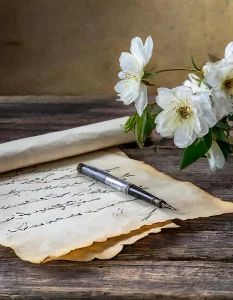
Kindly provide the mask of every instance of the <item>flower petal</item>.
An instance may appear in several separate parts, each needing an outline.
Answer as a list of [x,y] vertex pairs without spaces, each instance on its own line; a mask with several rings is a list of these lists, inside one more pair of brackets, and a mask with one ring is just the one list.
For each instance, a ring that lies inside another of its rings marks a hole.
[[227,76],[231,71],[232,70],[232,66],[226,65],[221,68],[217,68],[216,71],[207,72],[205,76],[205,79],[207,83],[213,87],[221,87],[222,83]]
[[207,110],[211,109],[211,102],[209,94],[209,92],[207,92],[201,91],[203,92],[199,92],[192,97],[192,101],[199,104],[200,108],[203,110]]
[[190,88],[194,87],[193,86],[190,80],[186,80],[183,82],[183,86],[185,86]]
[[213,111],[212,109],[208,110],[203,111],[203,113],[202,117],[206,123],[207,123],[210,128],[214,126],[217,122],[217,120],[216,116]]
[[220,169],[224,167],[225,163],[225,158],[220,148],[216,142],[213,142],[211,147],[208,152],[209,156],[208,161],[209,161],[210,169],[211,171],[215,171],[218,167]]
[[203,109],[202,111],[200,104],[197,102],[193,102],[192,104],[193,112],[199,117],[201,117],[203,113]]
[[131,44],[130,50],[133,56],[138,62],[141,65],[142,69],[145,65],[144,49],[143,44],[141,38],[137,37],[136,37],[132,39]]
[[223,168],[223,167],[225,163],[225,158],[220,148],[217,143],[213,143],[212,147],[216,163],[217,168]]
[[209,94],[208,92],[198,92],[198,93],[192,96],[191,98],[193,110],[195,114],[199,117],[203,117],[202,116],[204,112],[204,111],[208,110],[212,110]]
[[173,90],[172,90],[165,88],[159,88],[157,89],[158,93],[158,96],[156,97],[156,101],[159,106],[164,109],[168,110],[172,109],[176,106],[179,101],[180,100],[177,100]]
[[201,137],[207,134],[209,130],[209,129],[206,122],[200,118],[199,119],[196,115],[195,117],[195,122],[193,123],[194,127],[194,130],[199,137]]
[[126,82],[125,80],[122,80],[120,81],[116,84],[114,88],[117,93],[123,93],[124,89],[127,87]]
[[177,118],[175,112],[172,110],[168,110],[170,111],[163,111],[158,114],[156,118],[155,123],[157,123],[156,129],[158,133],[159,133],[164,137],[172,136],[176,128],[175,123],[176,125],[176,120]]
[[225,91],[221,89],[217,90],[218,89],[212,89],[211,94],[214,104],[214,110],[215,108],[217,118],[220,119],[226,115],[231,112],[233,112],[233,109],[231,101]]
[[143,84],[141,82],[139,89],[140,89],[138,97],[133,101],[135,101],[135,105],[138,113],[139,115],[140,116],[141,116],[144,110],[148,103],[147,91],[147,87]]
[[148,63],[152,55],[153,49],[153,41],[151,37],[150,35],[149,38],[148,36],[144,45],[144,50],[145,66]]
[[230,42],[227,46],[225,50],[225,59],[228,59],[232,54],[233,56],[233,42]]
[[208,151],[208,156],[209,154],[208,160],[210,168],[211,171],[215,171],[217,168],[215,161],[215,158],[213,153],[212,146]]
[[188,137],[189,141],[187,146],[191,145],[195,140],[197,136],[193,128],[193,123],[189,121],[188,123],[187,121],[187,125],[189,129],[189,133]]
[[157,89],[159,95],[170,93],[172,93],[172,90],[167,88],[161,88],[163,87]]
[[223,168],[225,164],[225,158],[222,152],[221,153],[216,159],[216,164],[219,169]]
[[175,88],[171,90],[174,92],[174,93],[176,97],[180,101],[186,100],[188,97],[192,97],[193,95],[192,89],[188,88],[190,87],[182,86],[178,86]]
[[201,85],[200,82],[200,78],[195,74],[191,73],[189,75],[188,74],[189,80],[184,81],[183,86],[190,87],[192,89],[193,93],[195,93],[203,91],[207,91],[209,89],[206,85],[201,82]]
[[121,99],[124,103],[124,104],[128,105],[132,103],[137,98],[139,94],[139,90],[140,82],[133,79],[126,81],[126,87],[120,95],[119,93],[119,95]]
[[121,56],[120,57],[120,65],[123,71],[125,71],[130,74],[133,75],[138,76],[136,77],[141,76],[142,69],[139,63],[134,57],[132,54],[126,52],[122,52]]
[[124,79],[126,74],[125,73],[124,71],[120,71],[118,74],[118,76],[120,79]]
[[187,145],[188,146],[192,144],[196,139],[197,137],[195,132],[193,131],[192,130],[192,134],[189,135],[189,141]]
[[221,75],[221,77],[217,76],[220,75],[215,73],[217,72],[209,72],[207,73],[205,78],[207,83],[212,87],[216,87],[221,86],[222,80],[223,80]]
[[174,137],[174,142],[176,146],[180,148],[184,148],[191,144],[190,140],[191,141],[192,140],[189,131],[189,126],[186,125],[189,125],[185,122],[184,122],[176,129]]

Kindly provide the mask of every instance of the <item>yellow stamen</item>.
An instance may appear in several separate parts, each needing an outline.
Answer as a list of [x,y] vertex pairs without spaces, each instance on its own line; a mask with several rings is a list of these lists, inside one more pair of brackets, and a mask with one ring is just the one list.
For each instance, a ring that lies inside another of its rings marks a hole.
[[223,81],[222,86],[222,88],[228,91],[232,89],[233,87],[233,78],[227,78]]
[[179,115],[181,119],[188,119],[192,113],[192,111],[190,107],[186,105],[187,106],[182,106],[178,108],[176,109],[178,110],[176,110]]
[[138,78],[136,76],[128,73],[127,74],[126,72],[125,77],[126,80],[134,79]]

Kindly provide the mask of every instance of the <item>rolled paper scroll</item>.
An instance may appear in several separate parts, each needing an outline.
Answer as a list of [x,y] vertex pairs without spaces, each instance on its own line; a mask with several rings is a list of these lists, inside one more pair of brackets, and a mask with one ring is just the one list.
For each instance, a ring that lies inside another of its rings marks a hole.
[[22,139],[0,144],[0,173],[7,171],[41,163],[57,160],[63,158],[81,154],[97,150],[122,144],[134,141],[135,140],[133,132],[123,133],[123,125],[129,117],[124,117],[115,119],[79,127],[67,130],[55,132],[37,136]]

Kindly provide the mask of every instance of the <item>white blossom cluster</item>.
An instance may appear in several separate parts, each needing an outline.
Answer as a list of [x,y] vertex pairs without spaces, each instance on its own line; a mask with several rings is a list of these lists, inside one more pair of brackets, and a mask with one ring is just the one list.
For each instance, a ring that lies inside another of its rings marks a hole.
[[[185,148],[189,146],[198,138],[204,137],[217,122],[228,115],[233,113],[233,41],[226,46],[224,58],[215,63],[207,62],[200,71],[198,68],[194,74],[190,73],[187,80],[182,85],[172,89],[164,88],[158,88],[158,95],[155,100],[161,109],[155,120],[157,132],[164,137],[174,137],[174,142],[177,147],[181,148]],[[148,106],[147,87],[145,79],[144,81],[145,67],[151,58],[153,50],[153,41],[151,37],[148,37],[144,45],[141,38],[137,37],[131,40],[130,53],[123,52],[120,57],[120,65],[122,70],[118,75],[121,80],[116,84],[115,89],[118,94],[120,101],[127,105],[134,102],[139,116],[142,116],[144,109]],[[211,170],[215,170],[224,166],[225,162],[224,156],[220,148],[213,138],[212,146],[206,154],[208,158]],[[200,77],[195,74],[199,72]]]

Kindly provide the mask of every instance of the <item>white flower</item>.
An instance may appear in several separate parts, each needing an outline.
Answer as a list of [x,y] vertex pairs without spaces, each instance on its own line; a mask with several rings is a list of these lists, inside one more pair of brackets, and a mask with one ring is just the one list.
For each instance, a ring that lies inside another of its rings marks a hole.
[[215,171],[218,167],[218,169],[224,168],[223,167],[225,163],[225,158],[220,148],[217,143],[213,141],[212,145],[208,152],[208,159],[211,171]]
[[[207,92],[210,94],[211,94],[211,90],[210,89],[206,84],[201,81],[199,77],[195,74],[190,73],[188,76],[189,78],[189,80],[184,81],[183,85],[192,89],[193,93],[195,94],[199,92]],[[213,107],[214,114],[216,115],[217,119],[217,121],[221,119],[222,117],[220,113],[219,114],[219,109],[218,109],[215,107],[217,106]]]
[[205,76],[205,80],[211,87],[211,94],[218,118],[219,120],[226,115],[233,112],[233,41],[226,46],[224,58],[220,60],[215,63],[211,63],[209,62],[203,67],[203,71]]
[[211,96],[213,100],[216,111],[219,117],[222,118],[223,116],[233,112],[233,105],[232,107],[233,101],[233,64],[228,62],[225,62],[218,66],[216,70],[214,71],[207,71],[205,75],[205,79],[207,83],[211,86],[212,86],[211,92]]
[[201,79],[195,74],[190,73],[188,76],[189,78],[189,80],[184,81],[183,85],[192,89],[193,93],[201,92],[205,91],[209,91],[210,90],[208,86],[201,81]]
[[205,73],[215,71],[219,68],[220,68],[226,64],[229,63],[233,62],[233,42],[230,42],[227,46],[225,50],[224,57],[225,58],[221,59],[214,63],[210,62],[208,62],[203,66],[203,70],[204,74],[207,74]]
[[120,64],[122,71],[118,75],[121,80],[115,85],[115,90],[120,98],[119,100],[124,102],[124,104],[128,105],[134,101],[138,113],[141,117],[143,111],[148,104],[147,91],[147,87],[143,84],[141,80],[144,74],[144,68],[147,64],[152,56],[153,46],[153,41],[151,37],[147,37],[145,44],[143,45],[142,41],[139,37],[135,37],[131,42],[131,47],[130,49],[131,53],[123,52],[120,57]]
[[187,87],[182,86],[173,89],[159,88],[156,100],[158,104],[163,110],[163,111],[159,113],[156,119],[157,126],[156,127],[157,131],[164,137],[174,136],[174,142],[177,147],[184,148],[192,144],[197,137],[201,137],[207,134],[210,127],[213,127],[217,123],[216,117],[212,109],[208,92],[200,92],[196,94],[193,94],[191,89]]

